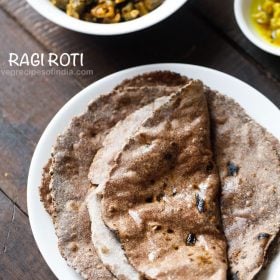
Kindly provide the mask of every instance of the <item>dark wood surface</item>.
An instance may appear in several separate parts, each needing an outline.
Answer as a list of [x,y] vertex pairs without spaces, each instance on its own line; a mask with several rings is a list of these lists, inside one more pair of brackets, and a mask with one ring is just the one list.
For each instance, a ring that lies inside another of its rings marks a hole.
[[280,103],[280,58],[265,53],[254,46],[243,36],[235,21],[233,11],[233,0],[224,1],[220,0],[189,0],[187,4],[169,19],[149,29],[132,34],[113,37],[90,36],[69,31],[57,26],[40,16],[23,0],[0,0],[0,69],[9,69],[8,56],[10,52],[20,53],[83,52],[86,60],[83,69],[93,70],[93,75],[77,76],[26,76],[10,77],[0,73],[0,240],[0,280],[23,279],[56,279],[39,253],[34,241],[29,224],[26,202],[26,183],[29,165],[35,146],[47,124],[63,104],[84,87],[106,75],[128,67],[144,64],[160,62],[176,62],[196,64],[211,67],[236,76],[259,90],[279,107]]

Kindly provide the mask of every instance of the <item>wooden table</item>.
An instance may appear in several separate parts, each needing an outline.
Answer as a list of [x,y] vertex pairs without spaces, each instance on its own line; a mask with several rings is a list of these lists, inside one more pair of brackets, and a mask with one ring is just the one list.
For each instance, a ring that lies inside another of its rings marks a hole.
[[265,53],[254,46],[242,35],[236,24],[233,13],[233,0],[191,0],[171,18],[147,30],[133,34],[114,37],[101,37],[84,35],[66,30],[55,25],[40,16],[23,0],[0,0],[0,54],[1,70],[9,69],[8,56],[10,52],[20,53],[83,52],[85,56],[85,65],[83,69],[93,70],[93,75],[55,76],[38,75],[33,77],[25,76],[11,77],[2,73],[0,77],[0,239],[0,279],[6,280],[21,279],[56,279],[41,256],[34,241],[29,224],[26,202],[26,183],[29,165],[36,143],[49,121],[65,102],[87,85],[106,75],[128,67],[144,64],[160,62],[176,62],[196,64],[211,67],[226,72],[239,78],[258,89],[279,107],[280,103],[280,59]]

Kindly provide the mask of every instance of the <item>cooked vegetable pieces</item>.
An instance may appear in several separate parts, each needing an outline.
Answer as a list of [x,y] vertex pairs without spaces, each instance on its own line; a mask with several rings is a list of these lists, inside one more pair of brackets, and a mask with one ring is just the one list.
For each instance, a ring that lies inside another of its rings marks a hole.
[[253,0],[252,17],[255,25],[260,34],[266,39],[273,44],[280,45],[280,0]]
[[70,16],[87,21],[101,23],[115,23],[132,20],[142,16],[150,12],[155,9],[162,4],[164,0],[50,0],[54,5],[63,10]]

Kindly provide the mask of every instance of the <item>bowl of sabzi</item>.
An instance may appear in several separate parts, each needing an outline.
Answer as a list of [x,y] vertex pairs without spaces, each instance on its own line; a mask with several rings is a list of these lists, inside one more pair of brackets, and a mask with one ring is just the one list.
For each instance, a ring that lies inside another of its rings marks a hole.
[[187,0],[101,0],[27,0],[32,7],[49,20],[65,28],[83,33],[98,35],[119,35],[133,32],[147,28],[165,19],[177,11]]

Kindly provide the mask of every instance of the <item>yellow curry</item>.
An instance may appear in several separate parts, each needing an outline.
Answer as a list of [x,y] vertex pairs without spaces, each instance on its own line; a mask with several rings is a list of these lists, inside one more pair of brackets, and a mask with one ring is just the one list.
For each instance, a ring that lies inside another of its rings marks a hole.
[[253,0],[252,3],[251,17],[252,17],[253,24],[260,35],[267,41],[274,45],[280,46],[280,0]]

